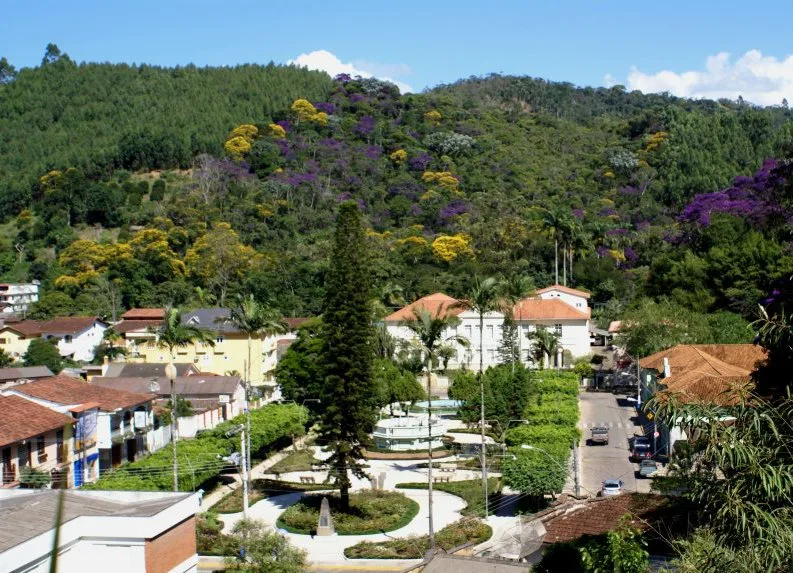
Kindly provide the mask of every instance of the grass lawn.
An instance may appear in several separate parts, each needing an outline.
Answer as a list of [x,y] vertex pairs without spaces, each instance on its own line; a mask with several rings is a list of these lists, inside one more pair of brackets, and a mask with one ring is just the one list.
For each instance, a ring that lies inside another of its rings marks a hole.
[[[415,536],[402,539],[379,542],[362,542],[345,549],[345,557],[353,559],[421,559],[429,548],[429,536]],[[475,518],[467,517],[442,529],[436,533],[436,545],[443,550],[449,550],[469,542],[480,543],[489,539],[492,534],[491,527]]]
[[[253,485],[252,489],[249,493],[249,506],[265,498],[292,492],[336,489],[336,486],[329,484],[304,484],[292,482],[287,482],[268,479],[258,479],[253,481]],[[212,511],[219,513],[236,513],[242,511],[243,488],[240,487],[225,496],[217,503],[213,506]]]
[[[350,495],[350,510],[347,514],[340,511],[340,497],[336,494],[327,496],[336,533],[343,535],[358,534],[371,534],[394,530],[406,525],[418,514],[419,508],[418,504],[401,493],[364,491]],[[282,513],[277,522],[277,526],[293,533],[310,534],[315,530],[318,522],[321,501],[324,495],[305,495],[301,501],[295,504]]]
[[284,458],[269,469],[268,473],[280,474],[284,473],[302,471],[311,471],[313,468],[312,464],[318,463],[321,461],[314,457],[314,451],[311,447],[290,453]]
[[[461,511],[462,515],[480,517],[484,516],[484,498],[481,480],[477,479],[433,484],[433,490],[438,490],[450,493],[464,499],[468,505]],[[499,478],[488,478],[488,498],[490,507],[493,507],[500,501],[502,484]],[[403,483],[395,485],[397,488],[414,489],[427,489],[427,484],[416,482],[414,483]]]

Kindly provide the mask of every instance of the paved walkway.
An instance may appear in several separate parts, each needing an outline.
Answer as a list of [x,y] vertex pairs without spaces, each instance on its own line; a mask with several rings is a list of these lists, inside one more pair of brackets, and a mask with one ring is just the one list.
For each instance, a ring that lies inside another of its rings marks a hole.
[[[385,541],[391,538],[427,535],[428,526],[428,492],[424,490],[398,490],[419,504],[419,513],[408,525],[387,534],[320,537],[282,532],[292,544],[307,551],[311,562],[317,565],[336,564],[375,565],[384,561],[350,560],[344,557],[344,549],[361,541]],[[395,484],[409,482],[427,482],[427,469],[415,467],[420,462],[405,460],[369,460],[369,474],[376,476],[384,472],[386,475],[384,489],[395,490]],[[299,500],[303,493],[295,492],[260,500],[249,508],[249,517],[260,520],[274,528],[279,516],[285,509]],[[436,532],[461,518],[460,512],[465,506],[465,501],[456,496],[436,490],[433,495],[434,523]],[[321,483],[327,475],[325,471],[281,473],[280,478],[287,481],[298,481],[301,476],[313,475],[317,483]],[[228,532],[242,516],[241,512],[219,516],[224,523],[224,532]],[[457,470],[452,477],[453,481],[478,478],[478,472],[470,470]],[[354,491],[372,488],[368,481],[352,477]],[[312,445],[319,459],[327,458],[329,454]],[[407,560],[404,564],[417,563],[420,560]],[[440,473],[436,468],[437,475],[450,475]]]
[[[231,492],[241,487],[242,483],[239,473],[225,474],[225,477],[232,479],[230,483],[220,486],[211,492],[203,496],[201,507],[201,511],[205,512],[209,510],[224,497]],[[304,436],[296,441],[295,445],[284,449],[267,459],[254,466],[251,472],[251,479],[259,479],[265,476],[268,470],[280,461],[295,451],[295,448],[300,449],[308,436]]]

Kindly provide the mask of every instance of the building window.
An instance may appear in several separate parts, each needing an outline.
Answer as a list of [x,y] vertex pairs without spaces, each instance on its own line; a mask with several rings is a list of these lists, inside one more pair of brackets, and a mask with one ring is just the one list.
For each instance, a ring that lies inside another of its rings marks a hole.
[[472,333],[472,327],[469,325],[467,325],[463,328],[465,328],[465,336],[468,340],[469,342],[471,341]]
[[493,339],[494,329],[493,325],[487,325],[486,327],[487,335],[491,340]]
[[222,336],[218,336],[217,335],[215,343],[220,344],[224,342],[224,337]]
[[65,335],[64,337],[64,341],[67,343],[71,343],[72,341],[72,336],[70,335]]
[[56,459],[57,463],[63,463],[66,457],[65,452],[63,440],[64,440],[64,435],[63,430],[58,430],[56,433],[56,444],[57,448],[56,453]]
[[18,444],[18,454],[19,464],[20,468],[30,465],[30,444]]
[[488,355],[490,363],[495,361],[495,351],[494,349],[490,349],[489,351],[488,349]]
[[554,326],[554,330],[557,335],[561,335],[562,333],[562,325],[560,324],[555,324]]
[[36,445],[37,449],[37,458],[39,463],[47,462],[47,456],[44,436],[38,436]]
[[[5,338],[0,338],[0,344],[7,344],[7,339]],[[22,339],[21,337],[20,339]]]

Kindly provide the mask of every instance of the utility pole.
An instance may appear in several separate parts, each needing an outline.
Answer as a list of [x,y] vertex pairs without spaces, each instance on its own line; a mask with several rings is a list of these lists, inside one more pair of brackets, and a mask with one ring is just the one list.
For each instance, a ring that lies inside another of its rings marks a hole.
[[[245,406],[246,410],[246,425],[247,447],[245,451],[247,455],[246,461],[248,470],[251,469],[251,416],[250,408],[251,390],[251,383],[250,381],[251,373],[250,369],[252,364],[248,360],[244,365],[244,370],[247,369],[247,380],[245,385],[246,397],[246,402]],[[248,488],[252,484],[247,484]],[[249,479],[253,479],[251,475]]]
[[241,457],[242,471],[243,493],[243,517],[248,518],[249,500],[248,475],[246,457],[247,450],[246,449],[246,431],[243,429],[241,433]]
[[576,497],[580,497],[581,493],[580,473],[579,450],[579,446],[577,438],[573,443],[574,465],[575,494]]
[[176,395],[175,388],[176,368],[172,362],[165,366],[165,375],[170,381],[172,413],[171,411],[172,429],[173,470],[173,488],[174,492],[179,492],[178,477],[178,450],[177,446],[178,428],[177,430],[178,421]]

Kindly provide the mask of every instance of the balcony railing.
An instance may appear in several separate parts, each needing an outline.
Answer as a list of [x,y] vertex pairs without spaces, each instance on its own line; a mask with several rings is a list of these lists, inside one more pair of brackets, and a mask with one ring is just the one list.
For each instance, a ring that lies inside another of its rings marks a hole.
[[16,481],[16,464],[4,464],[2,471],[2,484],[5,485],[12,483]]

